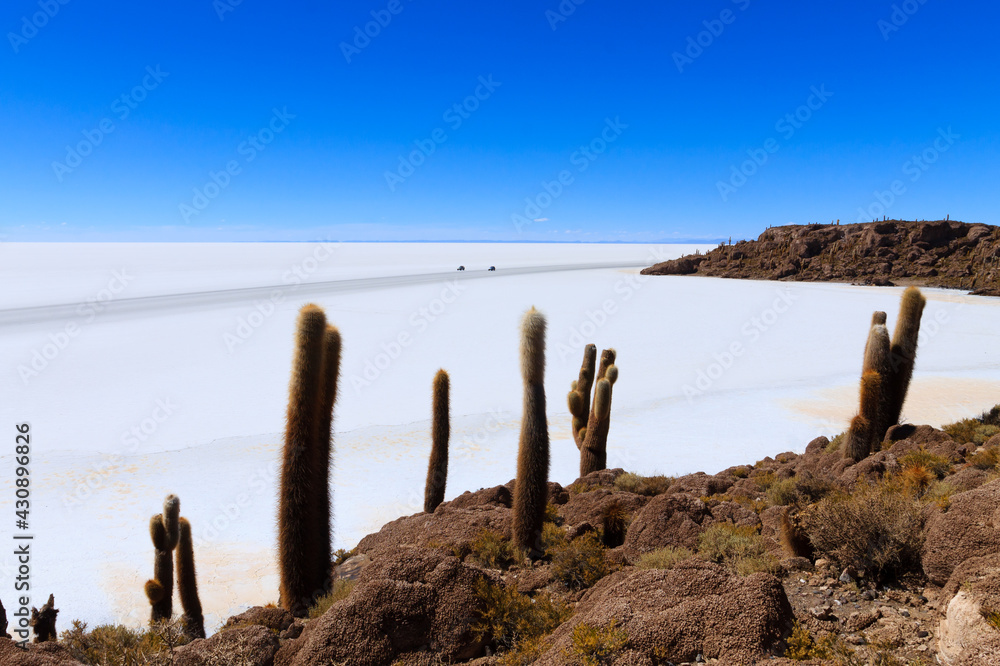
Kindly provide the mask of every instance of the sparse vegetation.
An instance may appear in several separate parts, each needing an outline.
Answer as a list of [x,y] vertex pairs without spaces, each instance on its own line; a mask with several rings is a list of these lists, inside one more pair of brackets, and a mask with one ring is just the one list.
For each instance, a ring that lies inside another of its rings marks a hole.
[[976,468],[982,470],[987,471],[995,469],[1000,461],[1000,447],[993,446],[977,452],[968,459],[969,463]]
[[699,537],[698,554],[705,559],[724,565],[740,575],[747,575],[761,571],[774,573],[780,570],[776,560],[768,553],[763,539],[755,527],[736,525],[729,523],[716,523],[704,531]]
[[315,604],[308,610],[308,618],[313,619],[322,616],[335,603],[348,597],[350,593],[356,585],[356,580],[351,580],[339,579],[334,582],[330,592],[318,598]]
[[584,589],[593,585],[610,572],[605,557],[605,549],[598,535],[594,533],[590,533],[556,546],[551,552],[554,577],[572,590]]
[[898,460],[901,466],[904,470],[911,468],[921,467],[927,470],[939,480],[951,472],[953,466],[948,459],[944,457],[930,453],[923,446],[918,449],[904,455]]
[[581,623],[574,627],[571,637],[571,646],[565,651],[564,655],[575,663],[584,666],[604,666],[611,663],[616,655],[628,644],[628,635],[613,621],[606,626],[602,627],[594,627],[585,623]]
[[1000,433],[1000,405],[996,405],[976,418],[965,419],[942,427],[942,429],[956,441],[960,443],[973,443],[980,445],[984,443],[991,437]]
[[795,503],[798,499],[796,484],[794,477],[773,482],[766,492],[766,498],[769,505],[774,506],[786,506]]
[[[533,647],[532,642],[551,633],[573,613],[566,605],[543,594],[537,594],[532,598],[518,592],[515,587],[492,583],[488,580],[482,579],[475,584],[475,593],[481,604],[477,620],[472,624],[472,631],[479,638],[488,640],[497,650],[523,652],[536,651],[540,646],[536,643]],[[523,663],[512,660],[512,664]]]
[[671,569],[679,563],[695,556],[693,552],[686,548],[670,546],[643,554],[635,563],[636,568],[643,569]]
[[159,622],[146,629],[133,629],[119,625],[100,625],[89,631],[85,622],[74,621],[71,628],[62,633],[60,641],[74,659],[92,666],[165,666],[173,663],[172,650],[188,642],[180,622]]
[[654,496],[665,493],[675,478],[662,475],[646,476],[641,476],[637,474],[626,472],[615,479],[614,485],[617,490],[633,493],[646,496]]
[[504,569],[521,560],[521,552],[510,540],[492,531],[483,529],[470,544],[469,556],[473,558],[483,567],[493,569]]

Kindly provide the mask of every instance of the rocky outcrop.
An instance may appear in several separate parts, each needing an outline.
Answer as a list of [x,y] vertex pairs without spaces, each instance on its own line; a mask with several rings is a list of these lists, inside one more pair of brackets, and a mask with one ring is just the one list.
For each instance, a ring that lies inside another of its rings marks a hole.
[[703,255],[690,255],[646,268],[641,273],[651,275],[695,275],[762,280],[837,281],[884,286],[899,284],[976,290],[983,295],[998,295],[996,285],[1000,277],[1000,227],[951,221],[921,222],[893,220],[873,223],[836,225],[792,225],[769,228],[755,240],[722,245]]
[[81,662],[74,659],[66,648],[54,642],[48,642],[37,644],[29,643],[26,650],[18,647],[13,640],[0,637],[0,666],[84,666]]
[[926,538],[922,553],[923,570],[931,582],[937,585],[944,585],[957,567],[970,558],[986,556],[1000,552],[1000,479],[969,491],[952,495],[948,511],[935,511],[928,520]]
[[178,648],[174,652],[172,663],[178,666],[200,666],[207,663],[234,663],[244,666],[271,666],[279,647],[279,639],[277,633],[261,625],[250,625],[235,628],[225,629],[206,639],[198,639]]

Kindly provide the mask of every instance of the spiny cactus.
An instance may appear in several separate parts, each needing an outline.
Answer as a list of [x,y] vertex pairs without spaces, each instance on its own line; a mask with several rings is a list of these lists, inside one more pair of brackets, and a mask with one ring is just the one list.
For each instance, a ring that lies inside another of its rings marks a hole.
[[602,528],[601,535],[603,545],[608,548],[615,548],[624,544],[626,535],[628,514],[624,507],[620,503],[616,501],[609,504],[602,510],[601,515]]
[[152,517],[149,525],[151,540],[154,546],[154,572],[153,579],[147,581],[144,589],[151,606],[151,621],[169,620],[172,615],[173,573],[173,557],[172,552],[179,540],[179,522],[180,500],[173,494],[166,496],[162,514],[157,514]]
[[792,510],[789,506],[781,515],[780,530],[780,543],[786,556],[812,558],[814,549],[808,536],[803,529],[799,516],[792,514]]
[[316,440],[312,450],[314,457],[313,470],[315,475],[312,485],[316,495],[313,507],[315,525],[313,529],[315,543],[310,546],[310,552],[314,552],[315,571],[312,575],[313,584],[319,589],[313,591],[313,596],[326,594],[331,590],[332,580],[330,569],[332,561],[330,471],[333,444],[332,439],[333,408],[336,403],[342,345],[339,330],[328,324],[324,332],[323,351],[323,364],[317,433]]
[[524,386],[523,413],[519,444],[517,473],[512,503],[511,529],[513,543],[531,556],[539,553],[538,545],[545,516],[548,492],[549,448],[544,386],[546,320],[533,306],[522,319],[521,360],[521,370]]
[[572,418],[572,432],[577,449],[581,448],[585,437],[591,399],[591,390],[594,379],[596,367],[596,345],[589,344],[585,347],[583,360],[578,380],[574,381],[571,386],[571,390],[568,395],[568,405]]
[[56,618],[59,611],[54,606],[54,597],[51,593],[49,598],[40,610],[33,607],[31,611],[31,616],[29,620],[29,624],[33,629],[35,635],[34,642],[39,643],[57,640],[56,622]]
[[278,554],[280,574],[279,603],[297,617],[306,616],[314,596],[322,587],[316,579],[317,570],[315,546],[319,537],[315,533],[317,495],[328,492],[318,493],[316,487],[315,450],[319,426],[326,319],[322,310],[314,304],[308,304],[301,309],[298,317],[295,354],[290,384],[279,492],[278,522],[279,532]]
[[602,352],[594,394],[593,406],[590,413],[580,457],[580,477],[599,470],[606,469],[607,454],[606,449],[610,423],[610,416],[612,397],[612,387],[618,378],[618,368],[614,365],[617,353],[612,348]]
[[916,287],[907,287],[902,296],[899,315],[895,325],[891,346],[892,371],[887,382],[888,426],[896,424],[900,417],[914,369],[921,318],[927,300]]
[[179,537],[176,552],[176,570],[178,591],[184,615],[182,619],[185,631],[190,638],[205,638],[204,620],[201,603],[198,595],[191,530],[191,526],[188,520],[182,517],[179,521]]
[[448,448],[450,432],[449,397],[449,376],[445,370],[441,369],[435,374],[432,390],[432,444],[425,487],[424,512],[433,513],[437,506],[443,502],[446,488],[448,461]]

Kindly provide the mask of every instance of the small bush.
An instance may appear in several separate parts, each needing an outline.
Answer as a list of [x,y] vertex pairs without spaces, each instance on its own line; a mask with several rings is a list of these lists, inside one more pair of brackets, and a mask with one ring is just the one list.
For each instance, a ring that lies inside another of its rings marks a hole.
[[547,503],[544,521],[558,525],[562,525],[562,520],[558,512],[558,506],[550,502]]
[[74,659],[86,664],[96,666],[128,666],[137,665],[165,666],[173,663],[172,649],[188,642],[179,620],[170,623],[162,622],[145,629],[133,629],[119,625],[101,625],[88,632],[86,623],[74,620],[71,628],[63,632],[60,641]]
[[840,451],[844,440],[847,434],[846,430],[832,438],[829,443],[824,449],[824,453],[834,453]]
[[782,480],[773,482],[766,492],[766,498],[769,505],[774,506],[786,506],[795,503],[798,499],[798,494],[796,488],[796,482],[794,478],[789,478]]
[[339,549],[333,553],[334,559],[333,563],[336,567],[343,563],[348,559],[358,553],[356,548],[349,551],[343,549]]
[[543,523],[541,538],[541,546],[540,550],[548,556],[557,546],[565,543],[566,539],[566,529],[549,522]]
[[519,593],[515,587],[495,584],[486,579],[481,579],[475,583],[474,591],[480,603],[477,619],[473,622],[472,631],[480,639],[485,639],[502,651],[518,651],[531,649],[530,642],[551,633],[571,615],[572,611],[563,603],[554,601],[547,595],[539,594],[532,598]]
[[776,573],[778,569],[778,562],[767,552],[764,540],[753,526],[741,526],[726,522],[712,525],[699,536],[699,555],[707,560],[723,564],[740,575],[747,575],[761,571]]
[[731,475],[735,478],[747,478],[750,472],[750,468],[744,466],[740,466],[735,468],[731,471]]
[[669,546],[654,551],[643,554],[635,563],[636,568],[643,569],[670,569],[680,562],[689,559],[694,556],[693,552],[686,548]]
[[807,531],[816,550],[831,556],[842,566],[851,566],[865,571],[875,580],[881,582],[889,581],[918,566],[922,539],[920,509],[919,504],[911,497],[901,492],[889,482],[876,485],[858,485],[852,494],[838,493],[831,495],[817,503],[807,517]]
[[588,533],[569,542],[556,546],[551,553],[554,577],[572,590],[578,590],[590,587],[610,572],[605,559],[605,549],[596,533]]
[[924,447],[920,447],[919,449],[906,454],[899,459],[899,463],[904,470],[916,467],[922,467],[932,473],[939,480],[951,472],[952,466],[950,462],[947,458],[929,453]]
[[903,468],[899,476],[903,492],[916,497],[922,497],[929,488],[937,479],[936,475],[929,468],[922,465],[911,465]]
[[318,598],[315,603],[308,611],[308,618],[313,619],[322,616],[335,603],[348,597],[350,593],[356,585],[356,580],[351,580],[339,579],[334,581],[332,589],[329,593]]
[[950,497],[958,491],[952,484],[945,481],[937,481],[926,491],[921,499],[925,502],[935,504],[943,510],[947,510],[950,505]]
[[583,666],[604,666],[611,663],[621,650],[625,648],[628,642],[628,635],[617,626],[617,622],[613,621],[604,627],[594,627],[585,623],[581,623],[574,627],[571,637],[571,646],[563,652],[566,657]]
[[828,480],[815,477],[809,474],[794,477],[795,481],[795,488],[798,493],[810,503],[818,501],[835,490],[836,488],[835,484]]
[[485,568],[498,569],[505,569],[513,564],[522,560],[522,555],[510,540],[490,530],[482,529],[470,544],[469,549],[469,556]]
[[980,609],[980,613],[989,626],[998,631],[1000,631],[1000,612],[989,606],[983,605]]
[[498,659],[499,666],[528,666],[536,662],[543,654],[547,646],[546,636],[534,636],[536,637],[527,638],[520,640],[514,648],[501,654]]
[[618,490],[646,496],[653,496],[665,493],[675,478],[662,475],[657,475],[645,477],[632,473],[626,473],[619,476],[615,479],[614,486]]
[[768,471],[751,477],[754,482],[756,483],[760,490],[765,492],[770,489],[773,484],[778,480],[776,476],[773,472]]
[[945,426],[941,428],[956,441],[960,443],[973,443],[980,445],[994,435],[1000,433],[1000,404],[982,414],[977,418],[965,419]]
[[982,470],[987,471],[995,469],[1000,461],[1000,447],[993,446],[978,452],[969,458],[969,462],[976,468]]

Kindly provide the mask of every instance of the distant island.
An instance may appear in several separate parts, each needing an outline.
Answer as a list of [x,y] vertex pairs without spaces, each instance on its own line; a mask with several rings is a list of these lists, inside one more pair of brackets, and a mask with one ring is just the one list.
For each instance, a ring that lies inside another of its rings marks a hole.
[[831,224],[791,225],[769,228],[754,241],[740,241],[735,244],[724,244],[705,254],[697,253],[650,266],[641,272],[647,275],[696,275],[742,279],[846,282],[874,286],[909,285],[965,289],[977,295],[1000,296],[1000,227],[948,220],[928,221],[886,220],[860,224]]

